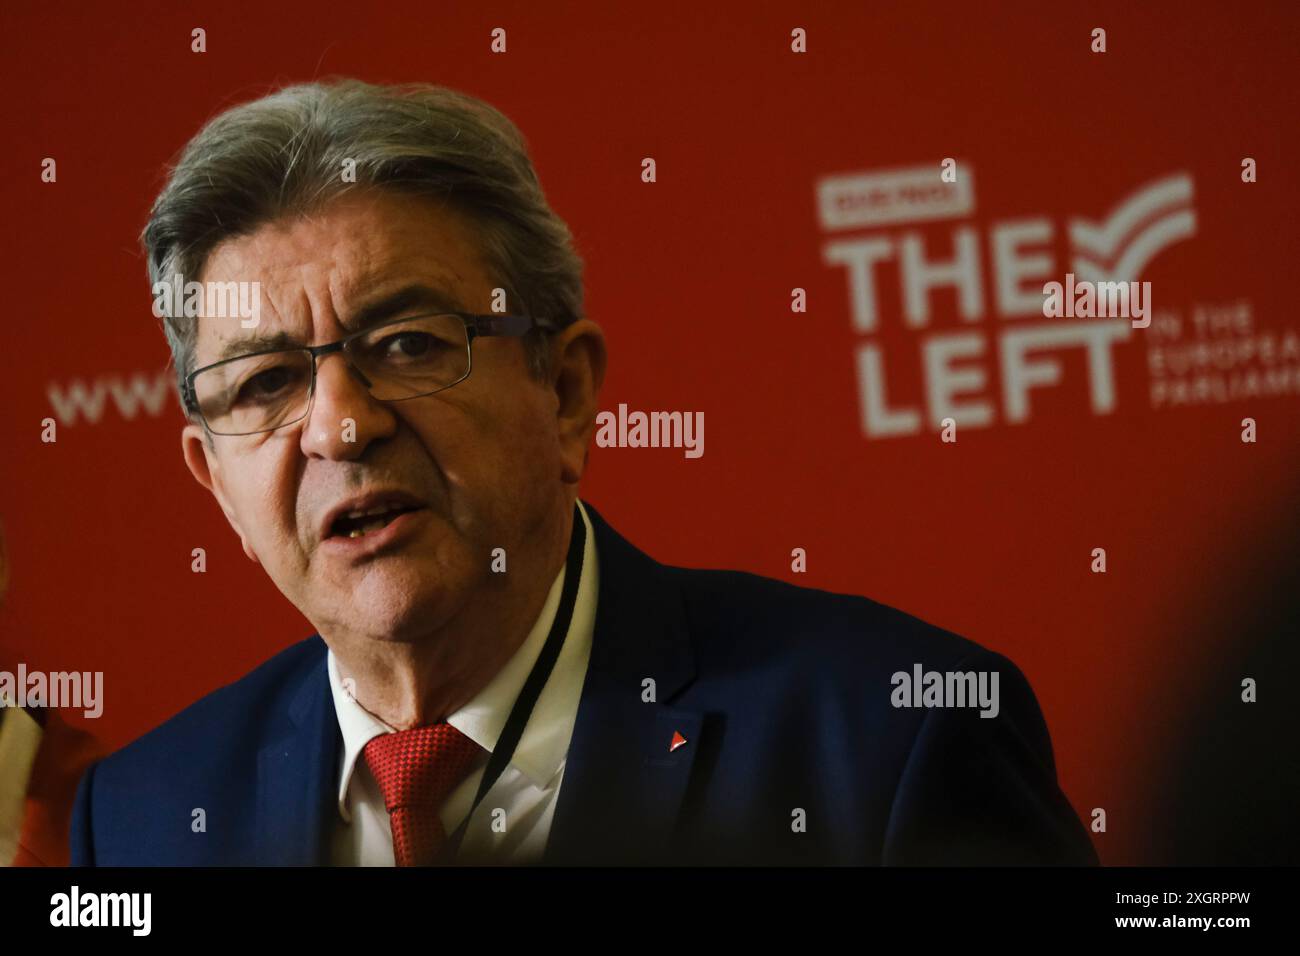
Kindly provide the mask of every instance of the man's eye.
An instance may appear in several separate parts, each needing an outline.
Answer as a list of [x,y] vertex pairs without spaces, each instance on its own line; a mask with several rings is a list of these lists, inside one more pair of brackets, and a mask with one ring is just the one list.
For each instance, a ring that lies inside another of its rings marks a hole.
[[296,375],[292,369],[281,366],[264,370],[253,375],[242,383],[236,394],[236,402],[245,402],[260,403],[280,397],[291,390]]
[[385,337],[379,344],[378,352],[384,359],[396,359],[424,357],[447,346],[446,342],[431,334],[422,332],[405,331]]

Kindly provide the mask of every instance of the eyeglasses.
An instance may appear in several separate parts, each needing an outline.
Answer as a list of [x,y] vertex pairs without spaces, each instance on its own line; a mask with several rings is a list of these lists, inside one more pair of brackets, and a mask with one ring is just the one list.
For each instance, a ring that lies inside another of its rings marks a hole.
[[465,381],[472,368],[472,340],[481,336],[523,336],[535,328],[549,330],[557,327],[549,320],[530,316],[486,315],[455,312],[411,316],[353,332],[339,340],[321,345],[250,353],[221,361],[190,372],[185,379],[185,401],[212,435],[238,436],[266,432],[301,421],[309,412],[315,388],[317,359],[334,352],[344,352],[351,369],[377,401],[394,402],[430,395]]

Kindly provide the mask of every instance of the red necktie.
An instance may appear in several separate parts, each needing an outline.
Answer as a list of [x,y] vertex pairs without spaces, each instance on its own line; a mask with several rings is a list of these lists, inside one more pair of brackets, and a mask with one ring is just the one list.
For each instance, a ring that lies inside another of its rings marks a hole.
[[482,748],[447,722],[376,736],[365,745],[363,755],[381,790],[390,818],[396,866],[425,866],[435,863],[446,836],[438,812],[445,799],[467,775]]

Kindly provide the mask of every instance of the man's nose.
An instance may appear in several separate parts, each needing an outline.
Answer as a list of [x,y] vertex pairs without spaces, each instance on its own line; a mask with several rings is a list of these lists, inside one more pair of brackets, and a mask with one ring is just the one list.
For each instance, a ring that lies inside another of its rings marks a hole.
[[310,414],[304,425],[301,440],[302,451],[309,457],[346,460],[358,458],[372,441],[392,436],[396,429],[396,416],[387,405],[373,398],[362,375],[350,365],[343,353],[334,353],[317,359],[315,391]]

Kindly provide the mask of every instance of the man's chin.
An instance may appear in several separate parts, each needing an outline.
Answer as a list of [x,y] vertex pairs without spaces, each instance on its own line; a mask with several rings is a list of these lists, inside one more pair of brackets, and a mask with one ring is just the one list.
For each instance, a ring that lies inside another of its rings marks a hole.
[[376,607],[368,602],[353,601],[347,603],[328,616],[330,621],[319,628],[323,633],[343,635],[353,644],[373,642],[383,644],[418,643],[425,640],[437,621],[436,608],[405,604]]
[[464,591],[432,583],[444,580],[443,576],[426,568],[395,566],[387,568],[374,567],[349,585],[345,583],[331,605],[337,610],[330,615],[345,631],[383,641],[418,641],[442,627],[455,616],[459,603],[454,597]]

